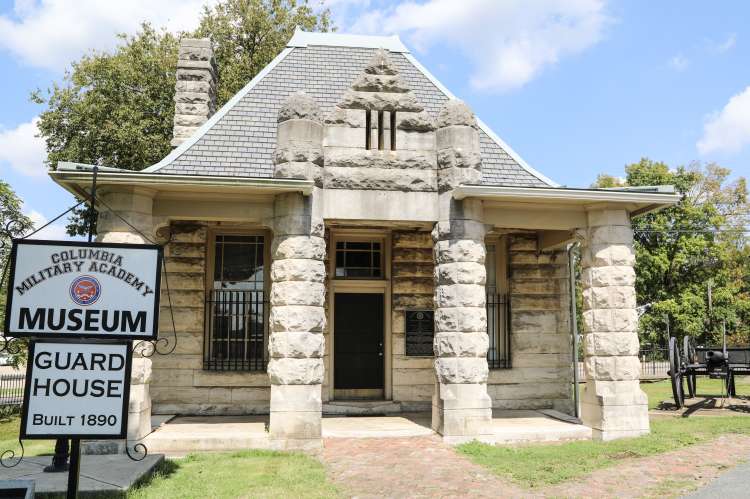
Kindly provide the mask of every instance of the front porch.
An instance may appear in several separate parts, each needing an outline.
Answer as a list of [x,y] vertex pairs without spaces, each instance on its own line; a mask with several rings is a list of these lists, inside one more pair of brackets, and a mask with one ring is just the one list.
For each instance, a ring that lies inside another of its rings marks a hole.
[[[152,418],[153,431],[143,441],[151,453],[163,453],[169,456],[180,456],[191,452],[245,450],[250,448],[263,449],[278,449],[278,443],[271,439],[267,431],[268,416],[253,416],[156,416]],[[563,414],[553,410],[494,410],[492,420],[492,434],[482,440],[498,444],[508,444],[554,442],[591,439],[591,429]],[[322,421],[322,439],[351,438],[398,438],[439,436],[431,427],[431,414],[427,412],[413,412],[388,415],[347,416],[324,414]]]

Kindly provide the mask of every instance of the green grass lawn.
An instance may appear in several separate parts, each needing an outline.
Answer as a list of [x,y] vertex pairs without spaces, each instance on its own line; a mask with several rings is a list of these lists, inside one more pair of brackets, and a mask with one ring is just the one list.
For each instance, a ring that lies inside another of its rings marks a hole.
[[[256,450],[231,453],[205,453],[189,455],[185,458],[165,460],[152,478],[130,491],[126,497],[137,499],[271,497],[338,497],[337,489],[327,480],[323,465],[317,460],[304,454]],[[19,452],[18,440],[20,417],[14,416],[0,421],[0,453],[9,448]],[[25,440],[25,456],[52,454],[54,450],[54,441]]]
[[[20,426],[20,416],[14,415],[0,420],[0,454],[6,450],[13,450],[17,453],[20,453],[20,447],[18,441]],[[25,456],[50,455],[54,453],[54,441],[50,440],[24,440]]]
[[[643,457],[670,451],[682,447],[708,441],[725,433],[750,434],[750,417],[742,415],[728,416],[695,416],[688,418],[674,417],[651,419],[651,434],[642,437],[605,442],[586,441],[557,444],[527,445],[514,447],[489,445],[473,442],[459,446],[457,450],[478,464],[485,466],[495,473],[526,487],[535,487],[563,482],[580,477],[600,468],[611,466],[623,459],[633,457]],[[642,383],[642,387],[649,398],[649,408],[656,408],[662,400],[671,400],[671,385],[669,380],[651,383]],[[721,391],[721,380],[711,380],[702,377],[698,381],[698,395],[719,395]],[[736,383],[738,395],[750,395],[750,380],[737,378]]]
[[126,497],[135,499],[206,498],[265,497],[295,497],[326,498],[339,496],[337,489],[327,480],[323,464],[311,457],[296,453],[255,450],[230,453],[210,453],[192,454],[182,459],[167,460],[149,481],[131,490]]

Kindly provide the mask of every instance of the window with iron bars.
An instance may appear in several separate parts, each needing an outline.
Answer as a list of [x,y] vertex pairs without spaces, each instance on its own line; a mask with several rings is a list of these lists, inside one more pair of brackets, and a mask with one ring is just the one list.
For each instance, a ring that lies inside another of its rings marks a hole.
[[487,355],[488,367],[492,369],[511,368],[510,337],[510,305],[507,292],[507,256],[506,245],[501,241],[486,244],[486,288],[487,330],[489,338],[489,346]]
[[267,303],[265,295],[264,237],[260,235],[217,235],[214,244],[213,279],[211,288],[207,294],[203,367],[207,370],[230,371],[266,371],[266,317]]

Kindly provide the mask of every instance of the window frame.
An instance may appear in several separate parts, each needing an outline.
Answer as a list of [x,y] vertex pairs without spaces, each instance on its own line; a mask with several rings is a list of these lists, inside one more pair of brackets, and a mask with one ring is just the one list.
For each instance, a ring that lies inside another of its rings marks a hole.
[[[338,234],[331,240],[331,255],[330,253],[331,264],[330,275],[333,280],[342,281],[383,281],[387,279],[386,262],[386,238],[380,235],[367,235],[363,234],[357,235]],[[358,243],[356,242],[380,243],[380,277],[375,277],[369,276],[357,277],[337,276],[337,269],[338,243],[348,243],[351,242]]]
[[[269,231],[255,227],[230,227],[215,226],[207,228],[206,251],[204,279],[204,313],[202,359],[203,370],[209,372],[240,372],[253,373],[266,372],[266,368],[269,358],[268,350],[269,334],[270,304],[269,297],[271,282],[270,283],[271,251],[272,236]],[[263,286],[261,290],[264,304],[263,311],[263,342],[262,349],[263,355],[262,368],[258,369],[207,368],[206,348],[210,326],[208,322],[211,293],[214,289],[214,281],[216,258],[216,248],[217,236],[260,236],[263,240]]]

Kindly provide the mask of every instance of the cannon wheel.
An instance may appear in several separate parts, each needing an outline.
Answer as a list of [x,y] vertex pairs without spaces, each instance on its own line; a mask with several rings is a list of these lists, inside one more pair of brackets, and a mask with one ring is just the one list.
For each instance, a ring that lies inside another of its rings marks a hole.
[[680,364],[680,354],[676,337],[671,337],[669,341],[669,364],[670,368],[669,373],[671,380],[673,396],[677,408],[682,408],[684,404],[684,396],[683,377]]
[[[697,362],[694,340],[689,336],[685,336],[683,340],[683,354],[686,365],[693,364]],[[687,382],[687,386],[688,392],[687,397],[692,398],[696,396],[697,392],[697,388],[696,383],[697,379],[695,374],[686,373],[685,377]]]

